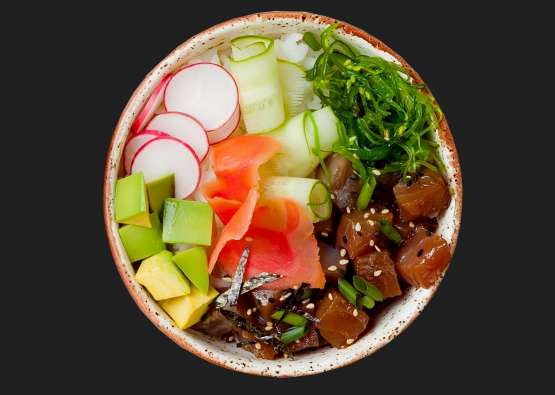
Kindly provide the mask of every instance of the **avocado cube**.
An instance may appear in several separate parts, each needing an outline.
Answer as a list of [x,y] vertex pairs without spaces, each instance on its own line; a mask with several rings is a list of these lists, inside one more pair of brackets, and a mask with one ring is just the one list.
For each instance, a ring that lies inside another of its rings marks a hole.
[[115,190],[115,217],[117,223],[136,225],[151,228],[149,212],[149,207],[146,188],[144,181],[143,173],[139,172],[124,178],[117,180]]
[[181,251],[175,254],[173,258],[174,262],[192,283],[202,294],[207,294],[209,289],[209,278],[207,256],[203,247],[195,247]]
[[180,329],[185,329],[190,327],[199,322],[202,317],[206,312],[211,302],[217,297],[218,293],[215,289],[211,287],[206,295],[196,288],[194,285],[191,289],[191,293],[187,295],[166,300],[159,303],[166,312],[175,322]]
[[138,261],[156,254],[165,249],[165,246],[162,240],[162,233],[159,220],[156,214],[151,214],[150,217],[151,228],[134,225],[126,225],[120,228],[119,229],[120,238],[130,260],[132,262]]
[[144,260],[141,264],[135,276],[137,281],[146,288],[157,301],[186,295],[191,292],[189,283],[182,273],[172,261],[172,252],[165,250]]
[[207,203],[169,198],[165,200],[164,206],[162,239],[166,243],[184,243],[208,246],[211,244],[213,218],[213,210]]
[[164,204],[165,199],[174,197],[175,189],[174,174],[169,174],[158,179],[152,181],[146,184],[147,191],[149,204],[151,211],[154,213],[160,214]]

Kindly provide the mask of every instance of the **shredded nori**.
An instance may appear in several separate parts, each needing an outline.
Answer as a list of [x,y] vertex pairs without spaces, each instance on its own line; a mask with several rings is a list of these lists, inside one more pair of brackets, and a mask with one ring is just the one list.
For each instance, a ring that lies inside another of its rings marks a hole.
[[[243,283],[241,288],[240,295],[251,291],[263,285],[277,280],[283,276],[276,274],[263,272],[256,276],[251,278]],[[215,307],[219,309],[232,304],[228,300],[231,288],[219,295],[215,302]]]

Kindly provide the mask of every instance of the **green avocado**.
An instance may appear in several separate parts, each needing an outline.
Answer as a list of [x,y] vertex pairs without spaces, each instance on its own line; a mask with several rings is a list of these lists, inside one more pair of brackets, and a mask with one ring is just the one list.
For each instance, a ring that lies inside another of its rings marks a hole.
[[207,203],[169,198],[165,200],[164,206],[162,239],[166,243],[184,243],[208,246],[211,244],[213,217],[213,210]]
[[118,223],[128,224],[151,228],[149,212],[149,205],[143,173],[139,172],[124,178],[117,180],[115,188],[115,218]]
[[173,261],[200,292],[207,295],[209,288],[209,278],[207,258],[206,253],[203,247],[194,247],[187,250],[181,251],[175,254]]
[[155,255],[143,260],[135,276],[136,280],[148,290],[156,301],[188,295],[191,291],[189,283],[183,274],[172,261],[172,253],[166,250],[164,250]]
[[169,174],[158,179],[152,181],[146,184],[148,195],[149,205],[153,213],[160,214],[164,204],[164,199],[174,197],[175,184],[174,181],[174,174]]
[[173,298],[161,301],[160,305],[173,320],[180,329],[186,329],[197,323],[207,311],[211,302],[218,296],[218,291],[211,287],[206,294],[200,292],[196,287],[192,287],[191,291],[188,295]]
[[151,214],[149,220],[153,226],[150,228],[134,225],[126,225],[120,228],[119,229],[120,238],[131,262],[134,262],[154,255],[165,249],[165,246],[162,240],[162,235],[160,223],[157,214]]

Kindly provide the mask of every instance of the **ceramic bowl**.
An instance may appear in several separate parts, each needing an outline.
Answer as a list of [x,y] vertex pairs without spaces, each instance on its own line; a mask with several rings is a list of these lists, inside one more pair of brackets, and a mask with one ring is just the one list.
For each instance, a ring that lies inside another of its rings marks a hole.
[[[389,60],[397,61],[407,68],[416,82],[423,83],[419,75],[397,54],[380,40],[358,28],[343,22],[327,17],[305,12],[266,12],[235,18],[212,27],[186,40],[157,65],[145,78],[131,96],[118,121],[107,154],[104,182],[103,201],[106,232],[117,269],[130,294],[144,314],[166,335],[184,349],[216,365],[244,373],[267,376],[282,377],[312,375],[347,365],[370,355],[399,335],[422,311],[436,291],[441,279],[430,289],[410,289],[376,317],[374,328],[348,348],[338,349],[326,347],[300,354],[293,360],[282,359],[274,361],[261,360],[232,344],[213,339],[192,330],[181,331],[134,278],[134,270],[125,253],[117,231],[118,227],[113,214],[113,193],[116,180],[121,171],[122,151],[133,120],[153,89],[166,74],[176,70],[208,49],[229,45],[229,41],[236,36],[247,34],[278,35],[283,33],[312,31],[317,34],[334,22],[340,23],[336,34],[363,53],[377,55]],[[440,146],[440,154],[446,166],[447,177],[454,196],[450,206],[440,219],[438,231],[449,244],[453,252],[455,248],[460,224],[462,205],[462,187],[461,172],[453,137],[444,118],[435,136]]]

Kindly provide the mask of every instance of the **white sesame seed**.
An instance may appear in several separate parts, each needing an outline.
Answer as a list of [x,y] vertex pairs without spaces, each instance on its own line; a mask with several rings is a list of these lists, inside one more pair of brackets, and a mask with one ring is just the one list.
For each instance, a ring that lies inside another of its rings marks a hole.
[[334,198],[336,198],[334,193],[331,193],[330,196],[331,199],[334,200],[336,199]]
[[314,303],[310,303],[306,305],[306,308],[309,309],[314,309],[315,306]]
[[361,225],[358,221],[355,225],[355,231],[360,232],[361,230]]
[[330,293],[328,293],[328,298],[329,300],[333,300],[333,295]]
[[255,306],[252,310],[252,312],[256,312],[257,310],[257,309]]
[[298,339],[294,342],[298,344],[300,343],[300,339]]
[[354,317],[357,317],[358,315],[358,310],[356,309],[354,309],[352,314],[353,314]]
[[249,308],[247,311],[247,315],[249,316],[252,315],[252,309]]
[[349,260],[347,259],[341,259],[339,262],[340,265],[344,265],[348,264]]
[[375,208],[371,208],[370,210],[371,214],[375,214],[376,212]]
[[381,172],[377,169],[373,169],[372,172],[374,175],[379,176],[381,175]]
[[381,249],[377,246],[379,245],[376,245],[374,246],[377,251],[380,252],[381,252]]
[[374,277],[378,277],[382,274],[382,270],[378,270],[374,271]]
[[383,209],[381,212],[381,214],[388,214],[389,212],[389,210],[387,209]]
[[287,294],[281,296],[280,298],[280,302],[281,301],[285,300],[291,296],[291,292],[290,292],[286,293]]
[[350,207],[346,207],[346,211],[349,215],[351,212],[351,211]]
[[409,226],[410,228],[414,228],[415,226],[415,224],[411,221],[410,223],[409,221]]
[[364,212],[363,218],[365,219],[369,218],[370,215],[367,211],[365,214]]
[[231,335],[228,339],[229,342],[233,342],[234,341],[234,337],[232,336]]
[[300,303],[305,304],[309,303],[310,299],[308,298],[306,299],[305,299]]
[[246,236],[245,241],[250,242],[254,241],[253,240],[253,238],[251,237],[247,237]]
[[374,226],[375,224],[376,223],[372,220],[369,220],[367,221],[370,226]]
[[369,242],[369,244],[372,248],[373,246],[374,248],[375,242],[372,238]]
[[332,265],[328,267],[328,271],[331,271],[332,272],[337,270],[337,266],[333,265]]
[[321,234],[323,237],[327,237],[330,235],[326,232],[321,232]]
[[343,248],[341,249],[340,250],[340,256],[343,257],[345,256],[347,251],[345,251],[347,250]]
[[262,349],[261,348],[261,344],[257,342],[256,344],[255,342],[255,348],[258,350]]
[[347,339],[346,342],[348,345],[352,345],[350,344],[354,343],[354,339]]

